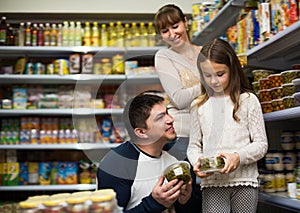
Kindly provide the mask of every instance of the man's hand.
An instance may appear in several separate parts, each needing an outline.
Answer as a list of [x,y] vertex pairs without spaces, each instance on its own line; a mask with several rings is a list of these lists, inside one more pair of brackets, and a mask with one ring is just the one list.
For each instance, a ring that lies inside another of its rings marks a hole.
[[[178,200],[179,203],[183,205],[186,204],[191,197],[192,191],[192,178],[188,183],[183,185],[180,190],[180,194]],[[182,182],[184,181],[179,181]]]
[[167,208],[171,207],[174,203],[179,197],[181,192],[181,188],[184,183],[183,181],[178,182],[178,179],[175,179],[171,181],[164,185],[163,186],[164,180],[164,176],[161,176],[158,181],[156,185],[154,187],[152,191],[152,197],[159,203]]

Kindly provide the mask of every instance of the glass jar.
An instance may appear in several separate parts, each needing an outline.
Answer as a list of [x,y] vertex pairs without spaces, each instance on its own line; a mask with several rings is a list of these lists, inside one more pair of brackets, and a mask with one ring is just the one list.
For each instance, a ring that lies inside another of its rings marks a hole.
[[291,171],[287,171],[285,175],[285,180],[286,184],[295,182],[295,177],[294,172],[292,169]]
[[281,146],[283,150],[288,151],[293,150],[294,148],[294,133],[290,131],[282,131],[281,134]]
[[51,200],[45,201],[43,202],[44,208],[44,213],[65,213],[67,212],[65,200],[61,199],[56,199],[58,200]]
[[286,170],[293,170],[295,168],[296,162],[296,154],[292,152],[288,152],[284,154],[283,161],[284,166]]
[[27,201],[23,201],[19,203],[19,213],[37,213],[41,212],[42,208],[41,207],[41,203],[37,201],[31,201],[25,200]]
[[273,156],[274,151],[271,150],[266,154],[265,159],[265,166],[267,170],[273,170],[274,161]]
[[267,171],[265,175],[264,176],[264,191],[267,192],[276,192],[276,185],[274,172],[270,171]]
[[89,208],[86,202],[88,199],[88,197],[82,196],[71,196],[66,200],[67,204],[67,212],[70,213],[89,213]]
[[283,157],[283,153],[279,151],[275,151],[273,154],[274,163],[273,166],[274,171],[282,171],[284,170]]
[[286,191],[286,186],[285,177],[284,173],[281,172],[277,172],[275,175],[275,180],[276,190],[277,192],[281,192]]

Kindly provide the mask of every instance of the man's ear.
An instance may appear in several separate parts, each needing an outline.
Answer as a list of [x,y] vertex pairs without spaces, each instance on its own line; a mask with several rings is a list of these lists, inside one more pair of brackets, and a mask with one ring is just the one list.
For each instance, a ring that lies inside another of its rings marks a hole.
[[147,135],[145,130],[142,128],[135,128],[135,130],[134,131],[137,136],[138,137],[143,139],[147,139],[148,137],[148,135]]

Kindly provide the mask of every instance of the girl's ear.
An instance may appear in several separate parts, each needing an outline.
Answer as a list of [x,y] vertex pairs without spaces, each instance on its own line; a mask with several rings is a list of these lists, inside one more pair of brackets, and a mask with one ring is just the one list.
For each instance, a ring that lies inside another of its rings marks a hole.
[[148,135],[147,135],[145,130],[142,128],[135,128],[134,131],[137,136],[138,137],[143,139],[147,139],[148,137]]

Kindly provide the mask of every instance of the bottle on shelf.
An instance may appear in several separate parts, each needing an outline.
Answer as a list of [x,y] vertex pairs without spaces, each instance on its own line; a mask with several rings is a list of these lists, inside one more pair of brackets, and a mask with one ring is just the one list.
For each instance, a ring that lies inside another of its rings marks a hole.
[[38,38],[37,36],[38,40],[37,42],[38,46],[44,46],[44,25],[41,23],[40,22],[38,29]]
[[129,46],[134,47],[140,46],[140,40],[139,42],[140,35],[139,30],[137,26],[136,22],[132,22],[131,31],[132,38],[131,41],[131,45]]
[[62,41],[63,31],[62,27],[63,29],[63,25],[60,23],[58,24],[57,33],[57,46],[62,46]]
[[101,27],[100,34],[101,40],[100,38],[101,42],[100,41],[101,45],[102,46],[108,46],[108,34],[106,26],[106,24],[102,24]]
[[14,46],[15,44],[15,36],[13,27],[11,27],[8,23],[7,25],[8,29],[7,31],[6,46]]
[[129,23],[126,23],[124,27],[124,47],[128,48],[129,46],[130,48],[132,36],[130,27]]
[[98,24],[97,22],[93,22],[91,37],[91,46],[99,46],[99,31]]
[[156,46],[156,32],[155,28],[153,24],[153,22],[149,22],[147,27],[148,35],[148,46]]
[[69,46],[69,25],[67,21],[64,21],[63,24],[63,32],[62,39],[63,37],[62,42],[62,46]]
[[112,47],[115,46],[116,46],[116,31],[114,22],[110,22],[109,24],[108,31],[108,46]]
[[71,21],[69,27],[69,46],[73,46],[71,47],[75,46],[75,22],[73,21]]
[[18,46],[24,46],[24,42],[25,38],[24,40],[25,32],[25,27],[24,22],[22,22],[19,24],[18,33]]
[[50,46],[57,46],[57,33],[58,35],[57,30],[57,26],[54,22],[51,26],[50,41]]
[[85,22],[84,30],[83,39],[83,46],[91,46],[91,31],[90,24],[89,22]]
[[116,44],[117,47],[124,47],[124,28],[121,21],[117,21],[116,30],[117,37]]
[[50,46],[51,35],[49,34],[51,34],[51,30],[50,23],[46,23],[45,25],[44,34],[44,46]]
[[31,32],[31,46],[37,46],[38,44],[38,25],[35,23],[34,22]]
[[0,46],[4,46],[6,44],[7,30],[8,30],[6,21],[6,17],[4,16],[2,16],[0,24]]
[[25,33],[25,46],[31,46],[31,22],[27,22],[26,24]]
[[81,22],[79,21],[76,22],[75,33],[75,46],[82,46],[82,31]]
[[140,22],[139,31],[139,35],[140,39],[139,37],[140,45],[138,45],[144,47],[148,46],[148,34],[146,26],[145,28],[145,24],[144,22]]

